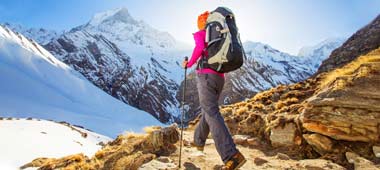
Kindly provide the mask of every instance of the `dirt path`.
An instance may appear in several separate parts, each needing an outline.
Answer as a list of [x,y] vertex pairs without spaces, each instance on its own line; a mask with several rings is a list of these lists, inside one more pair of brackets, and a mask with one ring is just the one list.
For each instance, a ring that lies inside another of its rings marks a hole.
[[[267,155],[262,151],[262,148],[251,148],[238,145],[238,149],[243,153],[247,160],[247,162],[244,166],[239,169],[244,170],[263,170],[279,170],[277,169],[296,170],[303,169],[307,170],[340,169],[345,169],[338,165],[328,161],[322,159],[304,160],[294,160],[290,159],[287,155],[279,153],[272,155]],[[214,143],[212,139],[208,139],[205,147],[204,154],[202,154],[193,147],[188,146],[184,146],[182,153],[182,165],[181,169],[192,170],[214,170],[219,169],[223,164],[215,148]],[[178,169],[178,161],[179,149],[168,157],[161,157],[142,166],[141,169],[147,170],[160,169]],[[193,131],[184,131],[184,139],[187,141],[192,141]],[[177,145],[179,146],[179,142]]]

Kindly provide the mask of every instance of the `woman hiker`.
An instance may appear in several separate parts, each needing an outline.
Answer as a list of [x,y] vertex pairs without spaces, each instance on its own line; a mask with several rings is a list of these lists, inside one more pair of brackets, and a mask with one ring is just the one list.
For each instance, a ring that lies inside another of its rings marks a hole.
[[[197,76],[197,86],[201,109],[201,118],[195,130],[193,145],[195,145],[199,151],[203,151],[207,137],[208,137],[210,131],[215,143],[216,149],[224,163],[223,170],[232,170],[237,169],[243,165],[246,161],[243,155],[237,150],[236,146],[220,112],[219,113],[218,101],[224,85],[224,74],[220,73],[208,68],[201,68],[198,66],[196,70]],[[199,31],[193,34],[195,42],[195,47],[189,61],[183,61],[182,66],[184,68],[191,68],[203,55],[207,56],[207,52],[203,50],[208,46],[205,42],[206,30],[205,32],[206,23],[209,12],[207,11],[198,16],[198,25]]]

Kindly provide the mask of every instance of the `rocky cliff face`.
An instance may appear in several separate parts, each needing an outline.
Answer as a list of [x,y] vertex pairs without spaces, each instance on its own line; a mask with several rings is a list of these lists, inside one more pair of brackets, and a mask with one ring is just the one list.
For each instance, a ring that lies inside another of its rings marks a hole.
[[324,72],[329,71],[342,66],[350,62],[358,57],[358,56],[363,55],[373,50],[378,48],[380,45],[380,27],[379,29],[380,21],[380,15],[378,15],[373,21],[361,29],[350,37],[341,47],[334,50],[329,58],[323,62],[321,66],[318,70],[317,74]]
[[174,121],[174,117],[179,113],[179,104],[175,97],[178,90],[177,80],[181,77],[175,70],[180,70],[178,62],[181,58],[179,57],[181,52],[174,51],[179,50],[178,43],[167,33],[158,31],[141,21],[137,21],[130,16],[127,9],[123,8],[97,14],[86,24],[75,28],[57,38],[45,45],[45,48],[58,58],[78,71],[97,86],[116,98],[132,106],[148,112],[162,122],[166,123]]
[[45,48],[50,51],[62,61],[66,63],[81,73],[89,80],[97,86],[113,96],[132,106],[134,106],[150,113],[162,122],[167,122],[171,120],[172,116],[167,109],[176,106],[176,100],[172,97],[176,92],[178,87],[176,83],[160,73],[157,69],[161,69],[159,62],[153,58],[147,61],[149,63],[145,67],[131,64],[131,57],[124,52],[115,44],[100,34],[93,34],[83,30],[73,30],[45,45]]
[[379,130],[380,120],[380,108],[378,104],[380,100],[380,48],[365,56],[358,58],[353,62],[340,69],[335,70],[326,75],[326,79],[320,83],[327,85],[317,91],[318,92],[308,99],[307,104],[301,115],[300,119],[303,123],[303,126],[307,131],[314,132],[324,135],[336,140],[342,140],[356,142],[356,141],[372,143],[376,143],[380,142],[380,134]]

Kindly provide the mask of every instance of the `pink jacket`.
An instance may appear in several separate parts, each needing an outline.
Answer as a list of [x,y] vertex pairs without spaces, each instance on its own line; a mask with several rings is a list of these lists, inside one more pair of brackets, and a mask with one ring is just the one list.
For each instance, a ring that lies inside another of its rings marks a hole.
[[[201,30],[193,34],[195,42],[195,47],[193,51],[192,55],[187,65],[188,68],[192,67],[201,57],[202,55],[203,49],[207,47],[207,45],[205,42],[206,31],[205,30]],[[199,74],[208,74],[208,73],[212,74],[216,74],[222,77],[224,77],[224,75],[223,73],[219,73],[211,69],[207,68],[203,68],[195,71]]]

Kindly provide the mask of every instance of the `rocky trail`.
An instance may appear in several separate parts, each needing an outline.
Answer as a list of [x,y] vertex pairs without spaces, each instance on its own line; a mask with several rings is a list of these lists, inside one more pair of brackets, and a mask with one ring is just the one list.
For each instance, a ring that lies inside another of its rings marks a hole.
[[[316,169],[346,169],[343,167],[328,160],[319,159],[297,160],[291,159],[288,155],[272,150],[262,142],[254,138],[249,139],[251,144],[245,142],[247,136],[237,135],[234,137],[238,144],[238,149],[243,153],[247,160],[246,164],[239,169],[245,170],[244,169],[250,170],[257,169],[273,170],[280,169],[303,169],[307,170]],[[182,157],[182,168],[178,168],[178,160],[179,150],[169,156],[165,156],[159,157],[146,164],[142,165],[140,169],[150,170],[163,169],[170,169],[175,170],[175,169],[198,170],[219,170],[223,164],[216,150],[212,139],[208,139],[203,153],[198,151],[194,148],[185,143],[192,140],[193,133],[192,129],[184,132],[184,139],[185,139]],[[177,147],[179,147],[179,143],[177,143]]]

